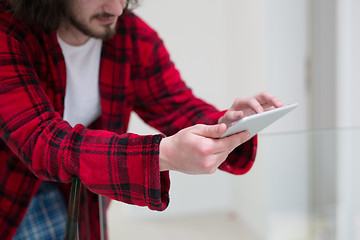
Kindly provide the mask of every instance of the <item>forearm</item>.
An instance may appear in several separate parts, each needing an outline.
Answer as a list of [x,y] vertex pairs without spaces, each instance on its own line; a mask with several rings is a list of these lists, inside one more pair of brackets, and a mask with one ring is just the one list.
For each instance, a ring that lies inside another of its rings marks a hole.
[[[43,180],[66,182],[70,182],[74,176],[79,177],[85,187],[94,192],[113,199],[136,205],[145,206],[155,210],[162,210],[166,208],[168,201],[169,180],[167,171],[160,174],[159,167],[159,143],[162,138],[162,135],[148,136],[140,136],[132,134],[118,135],[110,132],[97,130],[90,131],[79,124],[73,129],[65,122],[60,120],[49,120],[38,126],[32,134],[25,136],[30,130],[27,124],[10,135],[7,144],[37,177]],[[18,144],[22,138],[27,139],[23,144]]]

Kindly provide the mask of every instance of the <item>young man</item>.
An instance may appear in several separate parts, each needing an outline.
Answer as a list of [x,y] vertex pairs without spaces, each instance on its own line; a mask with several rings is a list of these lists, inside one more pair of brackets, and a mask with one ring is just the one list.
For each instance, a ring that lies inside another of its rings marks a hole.
[[[86,189],[82,191],[80,239],[99,239],[99,223],[98,194],[112,199],[161,211],[169,204],[169,169],[190,174],[212,174],[217,168],[235,174],[245,174],[251,167],[255,158],[257,138],[249,140],[247,131],[222,139],[218,139],[229,125],[247,115],[285,105],[269,93],[262,93],[252,98],[236,100],[227,112],[220,112],[210,105],[195,97],[182,81],[161,40],[153,30],[134,14],[126,10],[129,3],[125,0],[32,0],[0,0],[0,219],[0,235],[5,239],[26,239],[30,236],[41,236],[47,239],[63,237],[63,226],[55,230],[58,223],[64,222],[66,211],[65,202],[68,198],[69,184],[74,177],[78,177]],[[131,111],[135,111],[143,120],[165,134],[142,136],[126,132]],[[39,221],[34,225],[34,214]]]

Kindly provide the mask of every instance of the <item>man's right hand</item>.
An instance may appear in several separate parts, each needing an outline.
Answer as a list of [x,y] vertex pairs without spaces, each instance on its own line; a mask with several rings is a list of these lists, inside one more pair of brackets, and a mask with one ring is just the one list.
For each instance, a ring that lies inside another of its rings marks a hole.
[[182,130],[172,136],[164,138],[160,143],[160,157],[159,159],[160,171],[173,170],[189,174],[210,174],[214,172],[235,148],[248,140],[249,133],[245,131],[225,138],[219,138],[226,130],[226,126],[223,122],[222,124],[212,125],[205,125],[199,124]]

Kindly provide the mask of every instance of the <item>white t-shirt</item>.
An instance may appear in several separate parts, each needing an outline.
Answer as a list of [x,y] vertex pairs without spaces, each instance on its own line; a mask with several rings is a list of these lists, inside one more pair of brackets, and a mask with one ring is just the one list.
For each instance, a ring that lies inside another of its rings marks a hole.
[[89,125],[100,116],[101,112],[99,85],[99,77],[100,59],[102,44],[102,40],[93,38],[91,38],[84,44],[80,46],[73,46],[66,43],[58,36],[58,40],[64,56],[66,65],[66,87],[64,109],[64,114],[63,118],[73,126],[77,124],[81,124],[85,126]]

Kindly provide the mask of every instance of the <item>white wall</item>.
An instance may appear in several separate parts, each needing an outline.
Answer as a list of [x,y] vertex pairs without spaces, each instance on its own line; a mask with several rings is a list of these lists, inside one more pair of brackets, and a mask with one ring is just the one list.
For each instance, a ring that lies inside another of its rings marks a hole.
[[358,239],[359,233],[359,205],[353,200],[358,198],[359,192],[353,183],[357,181],[353,171],[356,165],[358,153],[353,145],[358,131],[352,127],[360,126],[360,110],[357,106],[360,100],[359,92],[360,88],[359,80],[360,72],[358,65],[360,64],[360,50],[359,46],[360,34],[358,23],[360,19],[360,2],[356,0],[315,0],[312,5],[313,11],[312,53],[313,67],[312,73],[313,83],[313,127],[318,128],[338,128],[339,130],[329,138],[315,151],[313,179],[314,187],[313,205],[316,217],[338,217],[329,227],[330,235],[336,234],[337,239]]
[[268,0],[265,5],[266,9],[265,30],[265,58],[266,64],[264,89],[278,96],[288,103],[299,102],[299,107],[293,112],[269,127],[268,132],[281,132],[307,130],[310,124],[309,119],[309,109],[310,85],[308,76],[309,46],[308,42],[309,36],[309,6],[307,1],[301,0]]
[[227,70],[229,74],[227,91],[225,95],[229,96],[228,103],[230,105],[235,97],[249,97],[261,91],[267,90],[264,87],[265,83],[266,55],[265,49],[266,45],[265,32],[265,0],[254,0],[250,1],[240,0],[228,0],[221,3],[226,6],[224,17],[227,21],[226,25],[227,31]]
[[228,75],[227,66],[228,47],[227,26],[226,9],[227,5],[221,1],[209,0],[199,0],[195,1],[187,0],[178,1],[160,0],[143,0],[141,6],[135,11],[152,26],[160,34],[170,52],[172,59],[182,74],[183,79],[194,91],[199,96],[211,102],[218,107],[225,108],[228,101],[225,94],[227,90]]
[[[255,231],[262,234],[263,239],[305,239],[309,231],[307,224],[310,204],[309,199],[309,152],[307,134],[293,133],[309,129],[310,119],[308,112],[310,91],[309,81],[307,73],[308,69],[309,49],[308,43],[309,33],[308,23],[309,7],[307,1],[299,0],[268,0],[260,3],[261,7],[256,8],[262,14],[253,14],[261,19],[261,25],[253,28],[250,24],[252,31],[259,31],[262,43],[261,51],[262,55],[258,62],[262,63],[260,70],[262,77],[260,83],[262,88],[280,97],[289,103],[298,102],[300,107],[295,111],[271,126],[259,135],[259,150],[255,165],[251,172],[240,178],[233,178],[234,198],[234,204],[239,215],[248,222]],[[278,133],[291,132],[291,134],[283,135]]]
[[360,125],[360,111],[356,104],[360,101],[360,96],[358,93],[360,89],[359,76],[360,78],[360,71],[358,66],[360,62],[360,50],[359,46],[360,36],[360,31],[357,24],[360,19],[360,2],[356,0],[316,0],[312,2],[312,31],[311,35],[312,57],[312,70],[311,72],[313,97],[312,102],[312,123],[314,128],[354,127]]
[[337,56],[336,60],[337,66],[337,83],[336,85],[338,98],[337,99],[337,125],[340,127],[360,126],[360,109],[356,106],[360,101],[360,96],[359,92],[360,88],[360,70],[359,66],[360,60],[360,49],[359,45],[360,39],[360,30],[358,24],[360,20],[360,2],[356,0],[338,0],[336,4],[337,9],[336,16],[337,25],[336,32],[337,30],[336,38],[337,44],[335,49]]
[[337,112],[337,126],[350,128],[348,130],[340,132],[338,138],[338,150],[336,167],[336,188],[334,189],[337,199],[337,209],[336,213],[338,217],[336,224],[336,235],[338,239],[360,239],[360,206],[359,202],[360,192],[355,184],[359,182],[359,178],[356,170],[360,168],[358,163],[359,155],[357,140],[359,136],[359,130],[348,127],[360,126],[360,110],[357,105],[360,101],[360,84],[359,80],[360,74],[360,49],[359,45],[360,37],[360,31],[358,25],[360,18],[360,2],[356,0],[338,0],[336,3],[337,10],[336,15],[337,46],[336,44],[337,62],[337,104],[336,108]]

